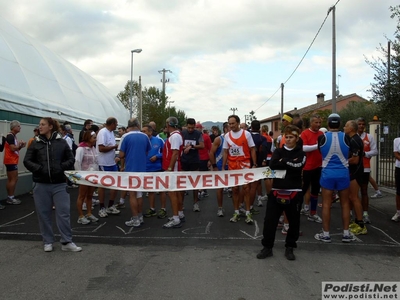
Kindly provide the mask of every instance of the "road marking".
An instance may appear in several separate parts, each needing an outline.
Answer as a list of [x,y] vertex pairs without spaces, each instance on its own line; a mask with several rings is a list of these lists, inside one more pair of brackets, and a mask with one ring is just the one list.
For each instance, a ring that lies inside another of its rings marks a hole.
[[187,234],[206,235],[210,234],[210,229],[213,222],[208,222],[208,223],[205,228],[204,232],[193,232],[189,233],[186,231],[197,229],[203,229],[204,227],[204,226],[188,228],[183,230],[182,229],[182,233]]
[[33,211],[27,215],[24,216],[15,220],[8,222],[4,224],[0,225],[0,229],[2,227],[6,227],[16,225],[26,224],[25,223],[21,223],[10,225],[8,225],[12,223],[28,217],[33,214],[34,214],[34,211]]
[[129,227],[131,228],[127,231],[129,232],[127,232],[122,228],[118,226],[115,227],[122,231],[125,235],[131,234],[132,232],[137,233],[145,231],[149,229],[151,228],[140,229],[133,227]]
[[[394,242],[392,243],[400,246],[400,243],[398,242],[393,238],[386,233],[384,231],[377,227],[372,225],[369,225],[369,227],[371,227],[381,232],[382,233],[391,240]],[[385,242],[384,239],[383,242]]]
[[107,223],[105,221],[103,224],[101,224],[96,228],[91,232],[96,232]]

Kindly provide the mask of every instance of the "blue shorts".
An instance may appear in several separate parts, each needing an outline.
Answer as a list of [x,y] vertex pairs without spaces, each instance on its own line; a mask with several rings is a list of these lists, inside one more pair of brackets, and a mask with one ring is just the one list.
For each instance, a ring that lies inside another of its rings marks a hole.
[[18,165],[16,164],[7,164],[5,165],[6,167],[7,172],[11,171],[15,171],[18,170]]
[[118,171],[118,167],[115,163],[115,165],[109,166],[99,166],[99,170],[101,171],[116,172]]
[[322,168],[320,182],[321,187],[322,187],[329,190],[335,190],[340,191],[350,187],[350,177],[348,169],[330,169]]

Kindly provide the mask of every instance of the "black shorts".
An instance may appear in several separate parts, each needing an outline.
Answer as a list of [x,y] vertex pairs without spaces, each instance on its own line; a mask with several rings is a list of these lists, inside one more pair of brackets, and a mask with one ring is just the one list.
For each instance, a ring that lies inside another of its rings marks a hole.
[[197,162],[198,163],[185,162],[181,162],[182,171],[198,171],[199,169],[199,163]]
[[7,164],[5,165],[6,167],[7,172],[14,171],[18,170],[18,165],[16,164]]

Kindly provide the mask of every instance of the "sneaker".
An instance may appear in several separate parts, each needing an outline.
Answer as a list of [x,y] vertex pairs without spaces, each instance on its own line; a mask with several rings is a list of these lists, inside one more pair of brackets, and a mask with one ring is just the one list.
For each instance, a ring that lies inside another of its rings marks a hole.
[[[181,223],[184,223],[185,221],[185,216],[180,217],[182,216],[179,217]],[[172,217],[168,218],[168,221],[174,221],[174,219],[175,218]]]
[[143,216],[140,216],[139,218],[140,224],[144,224],[144,220]]
[[350,230],[357,227],[358,226],[360,226],[358,224],[353,221],[349,224],[349,230]]
[[230,220],[230,222],[234,222],[235,223],[240,220],[240,218],[239,214],[236,213],[235,212]]
[[287,235],[287,233],[289,229],[289,227],[284,225],[283,226],[281,232],[283,235]]
[[193,211],[196,212],[200,212],[200,208],[198,203],[196,203],[198,202],[194,203],[193,207]]
[[285,252],[285,257],[289,260],[295,260],[295,256],[293,252],[293,247],[286,247]]
[[62,251],[78,252],[82,251],[82,248],[77,246],[72,242],[69,243],[65,245],[62,245]]
[[137,218],[132,217],[130,220],[125,222],[125,225],[131,227],[140,227],[141,225],[139,218],[135,217]]
[[98,215],[99,213],[99,217],[103,218],[108,217],[108,215],[106,210],[104,207],[100,209]]
[[335,203],[340,201],[340,198],[338,194],[336,193],[335,192],[332,198],[332,203]]
[[382,192],[377,192],[373,195],[369,197],[372,198],[381,198],[384,196],[380,193]]
[[87,215],[85,216],[87,220],[88,219],[90,222],[94,223],[98,221],[99,219],[93,215]]
[[254,222],[253,217],[252,219],[252,214],[250,213],[251,214],[247,214],[246,217],[245,222],[248,224],[253,224]]
[[114,206],[118,209],[122,209],[125,208],[125,203],[118,203]]
[[149,208],[144,215],[144,217],[149,218],[155,216],[157,216],[157,214],[155,210],[150,208]]
[[10,199],[12,198],[7,198],[6,203],[10,205],[17,205],[21,204],[21,200],[17,199],[18,198],[14,198]]
[[227,194],[228,192],[228,188],[223,188],[223,194]]
[[98,197],[98,194],[95,190],[93,193],[93,197]]
[[6,208],[4,205],[0,204],[0,210],[2,210]]
[[250,209],[250,213],[253,215],[256,215],[260,213],[260,211],[256,209],[254,207]]
[[99,205],[100,201],[96,199],[93,198],[92,201],[92,205],[94,206]]
[[400,216],[396,211],[396,213],[392,218],[391,220],[395,222],[399,222],[400,220]]
[[167,217],[167,213],[165,209],[160,209],[158,213],[157,214],[157,218],[162,219],[163,219]]
[[44,244],[44,252],[52,252],[53,250],[53,245],[51,244]]
[[245,209],[241,207],[240,209],[239,207],[239,214],[240,216],[245,217],[246,215],[246,210]]
[[261,196],[261,200],[264,201],[268,200],[268,195],[266,194]]
[[177,222],[174,220],[170,220],[170,221],[163,225],[162,227],[167,229],[172,228],[178,228],[182,227],[182,223],[181,221]]
[[82,204],[82,209],[83,211],[87,211],[87,206],[85,202]]
[[90,223],[90,219],[89,221],[85,216],[83,217],[78,218],[78,219],[77,223],[85,225]]
[[224,217],[224,212],[222,208],[218,208],[217,215],[219,217]]
[[355,240],[355,236],[351,233],[348,234],[350,235],[343,235],[342,238],[342,242],[347,243],[349,243]]
[[310,210],[308,208],[307,210],[303,208],[302,208],[300,212],[301,215],[309,215],[310,214]]
[[322,233],[318,233],[313,237],[317,240],[327,243],[331,243],[331,238],[330,236],[326,236]]
[[107,208],[106,210],[107,214],[112,214],[116,215],[120,213],[120,212],[116,207],[115,205],[112,206]]
[[230,187],[228,190],[228,198],[232,198],[232,190]]
[[259,259],[265,259],[265,258],[273,256],[273,253],[272,248],[266,248],[264,247],[257,255],[256,257]]
[[255,204],[259,207],[262,207],[263,205],[261,198],[261,197],[257,199],[257,204]]
[[355,235],[363,235],[367,234],[367,229],[365,225],[363,228],[357,224],[355,225],[358,225],[352,228],[349,228],[350,232]]
[[309,221],[318,223],[322,223],[322,219],[316,214],[312,215],[310,214],[307,219]]
[[366,224],[371,224],[371,222],[369,216],[370,215],[364,215],[363,218],[363,222]]

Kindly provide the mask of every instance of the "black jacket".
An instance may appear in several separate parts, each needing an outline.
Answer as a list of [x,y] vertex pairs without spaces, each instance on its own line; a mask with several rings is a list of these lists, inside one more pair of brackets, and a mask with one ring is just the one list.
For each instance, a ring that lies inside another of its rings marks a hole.
[[284,179],[274,178],[273,183],[273,188],[278,189],[302,189],[302,170],[305,164],[306,158],[305,152],[301,149],[303,148],[298,144],[293,150],[289,151],[284,147],[280,148],[276,148],[273,154],[269,165],[271,169],[276,170],[286,170],[286,175]]
[[26,168],[33,173],[33,181],[40,183],[50,183],[54,184],[67,182],[64,173],[65,170],[73,170],[75,159],[72,152],[67,143],[58,133],[54,132],[49,140],[45,137],[41,135],[37,136],[31,145],[27,150],[23,163]]

